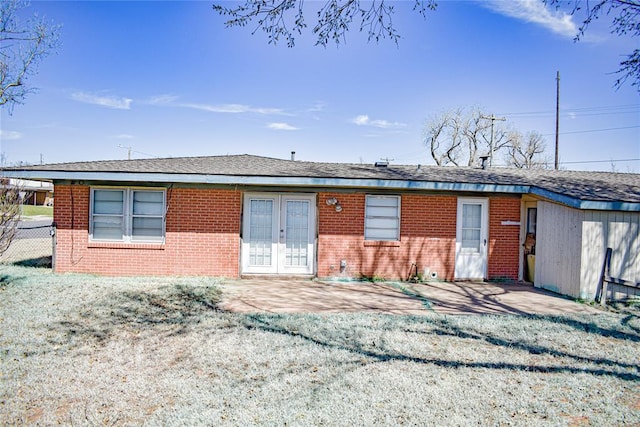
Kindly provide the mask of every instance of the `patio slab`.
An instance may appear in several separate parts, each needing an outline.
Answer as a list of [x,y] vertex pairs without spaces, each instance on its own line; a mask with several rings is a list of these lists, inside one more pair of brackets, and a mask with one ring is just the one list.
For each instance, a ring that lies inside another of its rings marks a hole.
[[223,292],[220,308],[233,312],[243,313],[258,312],[283,313],[351,313],[355,312],[415,315],[431,313],[446,314],[546,314],[584,313],[600,313],[596,308],[569,300],[526,284],[506,284],[463,282],[431,282],[423,284],[399,283],[342,282],[293,279],[289,280],[279,279],[250,278],[246,279],[225,281],[221,287]]

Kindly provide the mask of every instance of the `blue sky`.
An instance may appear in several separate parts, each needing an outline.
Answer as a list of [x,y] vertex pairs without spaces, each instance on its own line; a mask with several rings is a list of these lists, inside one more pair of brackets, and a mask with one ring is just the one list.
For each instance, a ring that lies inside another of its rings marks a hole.
[[[237,154],[246,153],[287,159],[294,150],[298,160],[371,163],[386,157],[399,164],[433,164],[422,138],[425,121],[437,113],[454,108],[480,106],[485,112],[508,118],[506,123],[524,132],[535,130],[546,136],[549,157],[553,159],[557,70],[561,73],[560,159],[566,169],[640,171],[640,161],[610,161],[640,158],[640,95],[628,84],[617,90],[613,88],[620,56],[638,46],[639,40],[610,35],[605,21],[596,23],[581,42],[573,42],[577,19],[555,14],[536,1],[443,1],[425,19],[411,10],[412,2],[397,2],[394,24],[402,36],[398,46],[388,40],[370,44],[354,25],[344,46],[315,47],[312,35],[297,36],[295,48],[268,45],[264,33],[251,34],[251,27],[226,29],[209,1],[179,2],[73,2],[33,1],[29,9],[62,25],[62,45],[57,54],[46,58],[30,83],[40,89],[9,115],[5,108],[1,113],[1,150],[9,162],[46,163],[127,158],[127,147],[132,147],[132,158]],[[308,23],[314,19],[317,2],[306,1]],[[601,163],[571,163],[580,161],[605,161]]]

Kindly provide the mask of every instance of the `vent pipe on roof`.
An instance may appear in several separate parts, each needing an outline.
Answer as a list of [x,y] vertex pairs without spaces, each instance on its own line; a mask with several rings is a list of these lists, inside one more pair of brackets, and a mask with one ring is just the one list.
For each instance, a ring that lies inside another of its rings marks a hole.
[[490,156],[488,155],[484,156],[480,156],[481,162],[481,167],[483,170],[487,168],[487,158],[488,160]]
[[295,156],[296,152],[295,151],[291,151],[291,161],[295,161]]

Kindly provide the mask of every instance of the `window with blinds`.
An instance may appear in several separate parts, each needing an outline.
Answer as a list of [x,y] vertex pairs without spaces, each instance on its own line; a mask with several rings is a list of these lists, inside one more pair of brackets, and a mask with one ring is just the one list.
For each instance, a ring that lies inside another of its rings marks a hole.
[[367,195],[365,209],[365,240],[399,241],[400,236],[400,196],[391,196]]
[[94,188],[91,192],[90,239],[97,241],[108,241],[163,242],[165,233],[165,190],[121,189],[106,189]]

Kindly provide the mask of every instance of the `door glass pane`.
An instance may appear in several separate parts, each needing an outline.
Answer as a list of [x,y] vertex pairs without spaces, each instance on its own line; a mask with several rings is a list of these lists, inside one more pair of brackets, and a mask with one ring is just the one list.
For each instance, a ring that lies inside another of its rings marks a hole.
[[462,220],[461,247],[471,252],[480,252],[480,248],[482,215],[482,206],[479,204],[463,204]]
[[285,250],[285,266],[307,266],[308,262],[309,224],[309,201],[286,201]]
[[251,200],[250,205],[249,256],[249,264],[253,266],[268,266],[272,264],[273,221],[273,200]]

